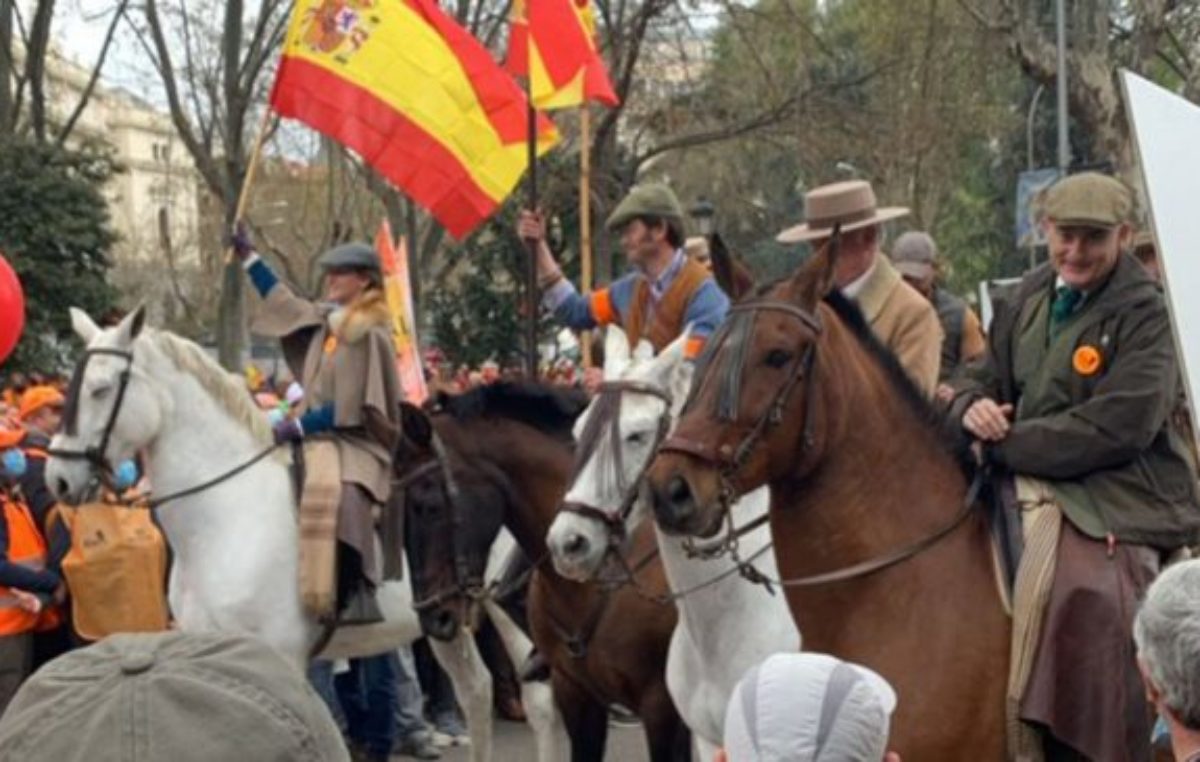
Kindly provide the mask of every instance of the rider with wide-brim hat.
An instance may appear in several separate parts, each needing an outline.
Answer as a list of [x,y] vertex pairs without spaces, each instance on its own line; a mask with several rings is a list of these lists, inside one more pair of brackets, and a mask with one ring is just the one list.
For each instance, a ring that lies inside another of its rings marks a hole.
[[[380,259],[372,247],[364,243],[345,243],[327,251],[317,262],[324,274],[325,299],[314,302],[294,294],[255,252],[246,233],[240,230],[233,240],[234,248],[264,304],[253,324],[254,332],[280,338],[287,363],[305,391],[296,416],[279,421],[274,427],[276,442],[291,442],[319,437],[336,443],[342,488],[337,508],[337,539],[343,544],[338,561],[338,599],[344,610],[343,619],[378,619],[372,596],[361,595],[381,583],[383,567],[375,552],[373,513],[389,499],[391,487],[391,454],[399,427],[398,412],[402,394],[396,366],[390,316],[383,291]],[[345,579],[356,565],[360,573],[358,581]],[[344,563],[346,556],[359,563]]]
[[776,238],[781,243],[810,243],[817,248],[822,247],[839,227],[842,235],[834,272],[835,285],[847,297],[856,302],[879,340],[894,353],[910,376],[927,395],[933,395],[939,376],[942,331],[936,312],[926,299],[904,281],[900,274],[882,253],[883,223],[907,216],[910,210],[900,207],[879,207],[871,184],[864,180],[849,180],[821,186],[805,194],[805,222],[782,231]]

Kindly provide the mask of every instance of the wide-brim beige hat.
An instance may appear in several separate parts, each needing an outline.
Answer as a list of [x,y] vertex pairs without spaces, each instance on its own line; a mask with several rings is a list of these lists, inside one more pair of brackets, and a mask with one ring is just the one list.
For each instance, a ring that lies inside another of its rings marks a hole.
[[871,184],[863,180],[851,180],[818,187],[805,195],[806,222],[787,229],[777,235],[776,240],[781,243],[799,243],[832,236],[834,228],[840,224],[842,232],[848,232],[909,215],[910,209],[902,207],[879,207]]

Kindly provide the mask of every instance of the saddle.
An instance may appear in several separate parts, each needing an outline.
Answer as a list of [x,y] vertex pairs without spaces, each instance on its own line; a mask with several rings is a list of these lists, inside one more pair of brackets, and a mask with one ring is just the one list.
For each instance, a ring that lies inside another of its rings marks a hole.
[[1007,472],[989,466],[981,496],[981,502],[987,518],[997,575],[997,581],[1006,610],[1011,613],[1017,573],[1024,551],[1024,543],[1020,505],[1017,496],[1014,478]]

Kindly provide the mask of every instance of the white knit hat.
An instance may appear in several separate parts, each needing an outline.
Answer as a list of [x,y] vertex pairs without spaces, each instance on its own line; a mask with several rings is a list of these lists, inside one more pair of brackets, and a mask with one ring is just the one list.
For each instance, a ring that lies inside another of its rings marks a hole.
[[896,705],[896,695],[888,683],[874,671],[821,653],[775,654],[748,672],[736,687],[728,705],[725,726],[725,748],[729,762],[880,762],[886,753],[890,719]]

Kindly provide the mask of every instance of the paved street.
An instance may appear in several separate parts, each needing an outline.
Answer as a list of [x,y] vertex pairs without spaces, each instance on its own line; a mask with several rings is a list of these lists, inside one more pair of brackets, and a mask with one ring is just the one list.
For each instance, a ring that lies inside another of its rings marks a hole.
[[[534,762],[534,739],[527,725],[501,721],[495,723],[495,735],[496,741],[494,762]],[[646,762],[648,758],[641,729],[610,727],[607,752],[605,759],[611,762]],[[441,758],[447,762],[469,762],[469,752],[464,749],[451,749]],[[400,757],[392,757],[397,762],[408,758]]]

